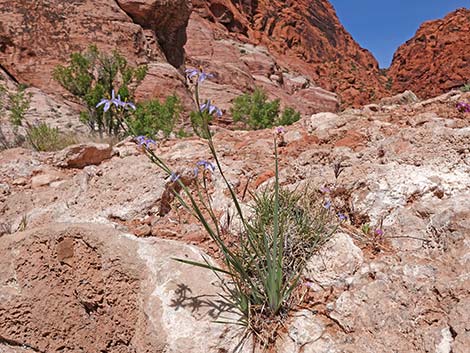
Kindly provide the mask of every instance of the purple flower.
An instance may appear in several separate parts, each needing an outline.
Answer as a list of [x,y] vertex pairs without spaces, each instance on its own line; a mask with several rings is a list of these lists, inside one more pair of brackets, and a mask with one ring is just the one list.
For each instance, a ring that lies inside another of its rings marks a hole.
[[331,201],[328,200],[324,205],[324,208],[328,210],[331,208]]
[[132,108],[130,109],[136,110],[136,106],[131,102],[123,102],[122,105],[125,109]]
[[202,69],[186,69],[185,71],[188,79],[192,79],[194,76],[198,76],[198,83],[202,83],[206,79],[214,77],[214,75],[213,74],[204,72]]
[[156,142],[154,140],[150,139],[145,136],[136,136],[135,139],[139,145],[140,147],[145,146],[145,148],[149,148],[151,144],[157,145],[156,144]]
[[470,104],[463,102],[458,102],[456,106],[459,111],[464,112],[470,112]]
[[215,164],[204,160],[202,160],[196,163],[197,167],[203,166],[205,170],[208,170],[212,172],[215,172]]
[[338,217],[340,221],[344,221],[347,220],[347,216],[342,213],[338,213]]
[[199,168],[197,167],[196,167],[193,169],[194,177],[197,178],[199,172]]
[[379,236],[383,236],[384,233],[382,229],[378,228],[380,229],[377,229],[375,230],[375,234]]
[[180,177],[180,175],[174,172],[173,172],[170,177],[170,181],[172,182],[176,182]]
[[331,191],[332,190],[327,187],[321,187],[320,190],[321,192],[326,193],[330,193]]
[[111,99],[107,99],[103,98],[96,106],[96,108],[100,107],[100,106],[104,105],[104,109],[103,107],[104,112],[107,112],[113,104],[118,108],[118,107],[123,106],[123,102],[122,102],[119,94],[117,99],[115,96],[115,92],[113,88]]
[[202,112],[207,111],[211,116],[215,111],[216,115],[216,116],[221,117],[222,115],[222,111],[217,107],[213,105],[212,105],[210,100],[207,100],[206,102],[200,105],[200,111]]
[[276,132],[279,134],[285,133],[285,129],[284,128],[280,126],[281,127],[277,127],[276,130]]
[[305,281],[304,280],[303,285],[307,287],[307,288],[314,289],[314,283],[310,281]]

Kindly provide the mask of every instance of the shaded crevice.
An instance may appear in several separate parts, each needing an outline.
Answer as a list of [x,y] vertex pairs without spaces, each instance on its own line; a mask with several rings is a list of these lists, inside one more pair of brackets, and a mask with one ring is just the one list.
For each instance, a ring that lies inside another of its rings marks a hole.
[[0,64],[0,68],[7,76],[9,78],[17,84],[19,84],[19,81],[3,66],[5,65]]
[[25,348],[32,350],[35,352],[42,353],[46,353],[46,352],[41,350],[26,343],[22,343],[18,341],[11,339],[5,338],[7,337],[0,336],[0,345],[7,345],[12,347],[16,347]]
[[114,0],[115,3],[121,11],[125,14],[131,19],[133,23],[138,24],[131,15],[126,12],[123,8],[118,1],[119,0]]
[[169,7],[159,11],[156,4],[148,11],[149,17],[143,18],[137,14],[133,14],[126,10],[120,5],[118,0],[114,0],[119,9],[125,13],[131,20],[135,24],[139,26],[144,30],[151,30],[157,39],[159,46],[168,62],[176,68],[180,68],[184,64],[185,58],[185,54],[184,45],[186,44],[187,36],[186,31],[190,15],[192,11],[192,6],[188,8],[189,12],[185,12],[182,4],[177,3],[175,8]]

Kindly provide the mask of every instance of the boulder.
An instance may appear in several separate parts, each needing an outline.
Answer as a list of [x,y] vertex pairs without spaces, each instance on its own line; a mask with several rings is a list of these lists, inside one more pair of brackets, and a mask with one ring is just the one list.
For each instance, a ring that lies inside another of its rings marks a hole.
[[223,317],[236,320],[238,315],[217,296],[222,293],[216,276],[210,271],[177,262],[174,258],[202,260],[202,253],[196,248],[161,239],[139,239],[109,227],[87,224],[50,224],[46,227],[0,237],[0,314],[0,352],[14,353],[30,349],[36,352],[52,352],[60,349],[65,352],[154,352],[165,351],[177,353],[192,352],[196,353],[230,351],[238,344],[241,336],[237,326],[226,326],[213,322]]
[[391,97],[382,98],[379,104],[388,106],[392,105],[396,105],[411,104],[419,102],[419,98],[411,91],[410,90],[406,90],[406,91]]
[[93,143],[84,143],[70,146],[61,151],[57,152],[54,156],[54,164],[59,167],[70,168],[82,168],[91,165],[97,165],[113,156],[113,150],[111,146],[107,144]]
[[337,233],[327,242],[319,253],[315,255],[307,262],[305,270],[305,276],[313,281],[311,286],[316,289],[335,286],[338,287],[346,286],[352,282],[352,277],[362,265],[364,261],[361,249],[355,245],[351,237],[344,233]]

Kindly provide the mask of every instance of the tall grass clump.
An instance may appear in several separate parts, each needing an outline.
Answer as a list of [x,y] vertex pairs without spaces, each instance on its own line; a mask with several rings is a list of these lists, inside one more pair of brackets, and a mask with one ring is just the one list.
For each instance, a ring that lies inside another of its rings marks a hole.
[[286,108],[281,114],[280,109],[280,99],[269,101],[265,92],[261,88],[256,88],[254,92],[250,94],[244,94],[236,98],[233,103],[231,110],[232,115],[235,122],[241,122],[249,128],[255,130],[269,128],[282,125],[289,125],[299,120],[301,116],[300,113],[291,108]]
[[[220,280],[226,292],[225,299],[241,313],[239,321],[219,321],[241,324],[265,345],[272,344],[276,334],[293,302],[292,295],[299,282],[302,271],[309,256],[333,230],[329,224],[328,209],[315,207],[311,198],[305,199],[305,193],[288,191],[280,187],[279,174],[278,141],[274,140],[274,181],[272,187],[259,194],[253,194],[252,212],[247,216],[244,212],[235,190],[226,177],[219,158],[209,126],[209,121],[216,116],[221,116],[222,112],[209,100],[201,101],[199,95],[200,84],[212,76],[199,69],[187,70],[187,76],[194,89],[194,99],[199,117],[200,136],[206,139],[212,161],[199,161],[192,169],[191,175],[175,173],[155,152],[152,146],[157,142],[145,136],[137,136],[136,140],[150,160],[165,172],[169,179],[162,197],[162,203],[175,198],[190,214],[196,218],[217,246],[223,262],[219,267],[205,258],[200,262],[183,259],[175,259],[186,264],[197,266],[214,271]],[[230,195],[235,211],[233,218],[238,220],[239,229],[221,224],[218,216],[214,210],[209,192],[209,181],[217,171]],[[167,205],[161,208],[161,215],[167,214]],[[236,239],[238,241],[227,241],[227,234]]]
[[59,131],[58,127],[50,127],[47,123],[41,122],[43,123],[32,124],[34,125],[28,125],[26,131],[26,138],[30,145],[37,151],[57,151],[62,149],[70,145],[78,143],[77,139],[70,134],[65,134]]

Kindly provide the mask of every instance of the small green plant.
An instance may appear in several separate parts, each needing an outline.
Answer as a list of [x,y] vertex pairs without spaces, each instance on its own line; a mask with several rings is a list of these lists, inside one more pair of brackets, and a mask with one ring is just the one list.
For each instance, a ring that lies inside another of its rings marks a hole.
[[387,80],[386,84],[385,85],[386,90],[391,91],[393,83],[393,80],[390,76]]
[[[87,51],[80,53],[72,53],[69,66],[58,65],[55,69],[53,75],[54,79],[58,82],[80,102],[86,106],[86,110],[81,112],[80,119],[89,126],[92,131],[97,131],[101,137],[105,133],[112,136],[122,133],[122,122],[119,120],[128,115],[113,109],[107,109],[101,110],[96,107],[100,101],[117,87],[117,95],[121,104],[133,99],[135,88],[145,78],[147,71],[147,66],[131,67],[122,55],[115,51],[110,55],[100,52],[96,46],[90,46]],[[108,98],[112,101],[116,100],[114,96]]]
[[23,214],[23,215],[19,224],[17,231],[21,232],[26,230],[28,225],[28,218],[26,214]]
[[182,108],[180,101],[177,96],[173,95],[166,98],[166,100],[162,103],[156,100],[149,101],[138,105],[134,114],[127,119],[127,124],[132,132],[136,135],[155,136],[160,130],[167,137],[174,131],[177,120],[179,119]]
[[470,92],[470,82],[467,82],[467,83],[463,85],[460,89],[462,92]]
[[6,88],[2,85],[0,85],[0,110],[4,105],[7,109],[6,113],[13,128],[14,141],[10,141],[0,127],[0,148],[5,149],[17,146],[21,146],[24,141],[24,136],[20,134],[19,129],[23,124],[26,113],[30,107],[31,95],[25,92],[26,86],[21,84],[20,84],[16,92],[7,92]]
[[285,126],[290,125],[300,120],[301,116],[299,112],[290,107],[287,107],[282,113],[278,120],[277,121],[276,125],[280,125]]
[[209,124],[212,120],[213,119],[212,115],[207,112],[191,111],[190,113],[190,117],[191,125],[195,134],[201,137],[206,138],[208,137],[205,134],[206,130],[204,127],[205,123]]
[[10,121],[15,128],[21,126],[26,113],[30,106],[31,96],[25,92],[26,86],[20,84],[17,92],[8,94],[9,103]]
[[44,123],[40,123],[35,125],[28,125],[26,129],[27,140],[35,150],[40,151],[55,151],[60,150],[70,145],[77,143],[77,140],[70,135],[66,135],[61,133],[58,128],[51,128],[48,124]]
[[6,90],[5,86],[4,85],[0,83],[0,110],[3,109],[3,98],[5,94]]
[[291,108],[286,108],[280,117],[280,100],[269,101],[265,92],[261,88],[256,88],[252,94],[245,94],[236,98],[233,103],[233,106],[231,110],[232,115],[235,122],[242,122],[250,128],[255,130],[259,129],[270,128],[274,126],[285,125],[291,124],[300,119],[300,114]]

